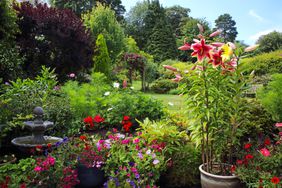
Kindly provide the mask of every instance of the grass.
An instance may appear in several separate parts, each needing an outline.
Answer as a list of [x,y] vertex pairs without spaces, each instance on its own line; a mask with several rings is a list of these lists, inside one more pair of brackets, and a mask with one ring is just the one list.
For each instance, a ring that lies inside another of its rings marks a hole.
[[[165,106],[172,112],[177,112],[183,109],[184,105],[184,97],[176,95],[166,94],[147,93],[146,93],[143,94],[159,100],[163,102],[164,106]],[[141,81],[134,81],[132,85],[134,88],[134,90],[141,90]]]

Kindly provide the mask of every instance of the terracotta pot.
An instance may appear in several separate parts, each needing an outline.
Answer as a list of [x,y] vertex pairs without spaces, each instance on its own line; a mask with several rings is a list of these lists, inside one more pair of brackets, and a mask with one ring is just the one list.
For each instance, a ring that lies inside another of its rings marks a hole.
[[[216,175],[209,173],[204,170],[203,169],[204,164],[201,164],[199,168],[201,176],[201,184],[202,188],[240,188],[244,187],[240,180],[237,176],[232,175],[230,176],[226,176]],[[217,165],[219,164],[214,164]]]

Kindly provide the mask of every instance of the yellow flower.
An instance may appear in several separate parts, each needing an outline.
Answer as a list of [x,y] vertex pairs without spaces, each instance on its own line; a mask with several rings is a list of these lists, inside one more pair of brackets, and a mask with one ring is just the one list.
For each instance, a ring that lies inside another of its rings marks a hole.
[[225,44],[221,47],[222,51],[223,51],[221,56],[223,61],[225,62],[225,61],[229,60],[233,53],[233,49],[231,48],[229,44]]

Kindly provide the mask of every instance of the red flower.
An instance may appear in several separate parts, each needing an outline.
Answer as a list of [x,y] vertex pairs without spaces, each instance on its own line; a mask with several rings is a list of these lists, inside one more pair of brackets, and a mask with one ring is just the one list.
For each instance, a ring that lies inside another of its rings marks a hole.
[[277,184],[281,181],[280,180],[278,177],[274,176],[271,180],[272,183]]
[[85,124],[91,126],[89,127],[94,127],[93,118],[91,116],[87,116],[89,117],[84,118],[84,122]]
[[217,67],[223,63],[221,55],[222,53],[222,51],[214,51],[216,52],[212,54],[211,57],[212,59],[208,62],[212,63],[213,67]]
[[20,188],[26,188],[26,184],[24,183],[23,182],[20,186]]
[[270,145],[271,143],[270,139],[268,138],[266,138],[264,142],[265,145]]
[[230,169],[231,173],[234,173],[236,169],[236,166],[234,165],[232,165]]
[[90,150],[91,149],[89,145],[87,144],[86,143],[84,149],[86,150]]
[[126,121],[130,120],[130,117],[129,116],[125,116],[124,115],[123,120]]
[[248,160],[249,159],[253,159],[253,155],[249,154],[248,154],[244,157]]
[[240,165],[244,164],[244,160],[237,160],[237,162],[235,162],[239,165]]
[[93,122],[100,123],[104,122],[105,119],[100,116],[101,115],[96,115],[93,120],[95,121]]
[[260,151],[261,154],[266,157],[270,156],[270,153],[268,149],[266,148],[262,148]]
[[85,140],[88,138],[84,135],[81,135],[80,138],[80,140],[84,141]]
[[123,128],[125,131],[125,132],[129,132],[132,125],[132,123],[130,122],[126,122],[128,123],[124,123]]
[[200,39],[202,40],[196,43],[192,44],[191,48],[195,51],[190,55],[195,56],[197,56],[199,61],[202,61],[203,58],[206,57],[210,58],[210,54],[209,53],[212,48],[212,46],[208,45],[205,44],[205,40],[204,39]]
[[49,142],[47,145],[48,148],[51,148],[52,146],[51,142],[50,144]]
[[248,149],[253,145],[250,143],[246,143],[248,144],[245,144],[244,148],[247,149]]

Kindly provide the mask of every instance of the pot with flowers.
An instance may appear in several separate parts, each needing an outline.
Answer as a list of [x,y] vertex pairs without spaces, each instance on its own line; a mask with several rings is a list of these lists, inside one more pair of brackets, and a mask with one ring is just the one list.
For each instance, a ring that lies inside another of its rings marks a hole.
[[221,31],[217,31],[206,37],[202,36],[203,31],[203,27],[198,24],[200,32],[197,39],[192,40],[195,42],[191,45],[184,41],[184,45],[179,48],[181,50],[192,50],[192,56],[197,58],[197,61],[190,70],[185,70],[181,71],[173,67],[165,65],[164,67],[175,72],[176,77],[173,81],[182,81],[183,92],[186,94],[189,114],[191,124],[189,128],[191,132],[191,138],[201,149],[203,163],[200,167],[201,177],[201,183],[203,188],[215,187],[220,188],[225,188],[240,187],[240,182],[238,178],[232,174],[231,169],[232,160],[234,159],[234,148],[238,141],[237,135],[241,132],[237,130],[242,127],[244,123],[243,115],[245,112],[245,102],[243,98],[244,93],[248,87],[248,79],[252,77],[243,74],[239,60],[241,55],[256,48],[258,46],[249,47],[244,50],[236,46],[230,42],[227,43],[213,42],[213,37],[219,35]]

